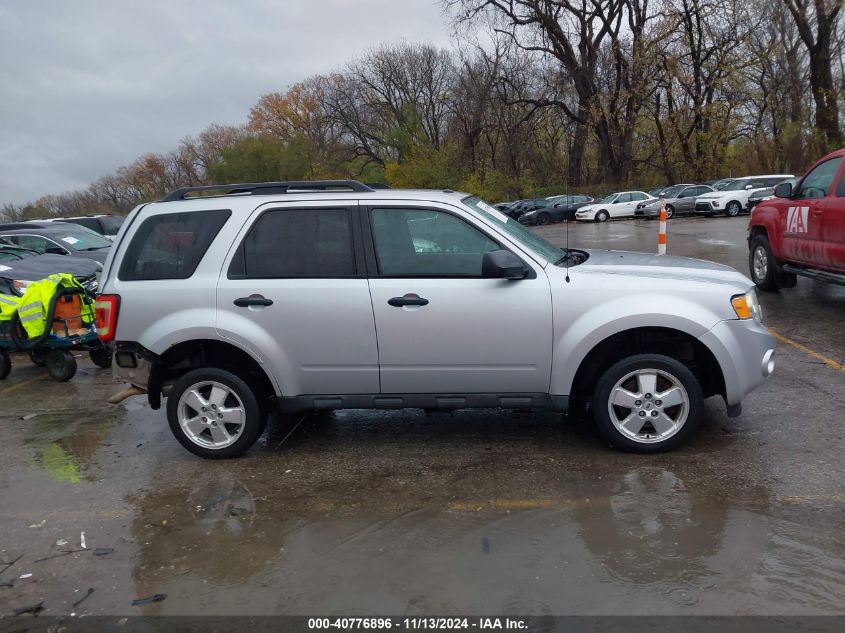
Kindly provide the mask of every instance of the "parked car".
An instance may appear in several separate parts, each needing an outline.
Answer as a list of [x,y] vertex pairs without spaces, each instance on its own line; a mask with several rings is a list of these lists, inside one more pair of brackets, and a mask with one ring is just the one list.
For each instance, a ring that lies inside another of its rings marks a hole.
[[668,185],[654,189],[648,192],[649,195],[655,198],[658,198],[662,195],[667,195],[667,192],[676,190],[676,188],[687,186],[691,186],[696,183],[678,183],[674,185]]
[[27,249],[15,246],[0,239],[0,263],[7,261],[18,261],[38,254],[37,252]]
[[640,191],[630,191],[613,193],[603,199],[584,206],[576,211],[575,218],[580,221],[589,221],[604,222],[612,218],[629,217],[634,217],[637,204],[644,201],[655,200],[652,196]]
[[747,208],[748,199],[751,194],[758,190],[774,186],[783,181],[793,177],[792,175],[764,175],[739,178],[732,180],[719,190],[699,196],[696,201],[694,213],[698,214],[709,215],[723,214],[734,218]]
[[[666,218],[670,219],[677,215],[687,215],[694,212],[697,197],[703,194],[713,192],[712,187],[705,185],[695,185],[689,186],[679,185],[666,190],[662,193],[666,211]],[[652,218],[659,217],[661,204],[659,199],[638,203],[635,213],[635,217]]]
[[[132,211],[104,271],[95,310],[101,339],[115,342],[115,375],[132,384],[157,410],[166,396],[167,419],[174,436],[189,451],[208,458],[234,457],[246,451],[262,433],[274,407],[283,416],[307,409],[487,408],[568,410],[572,402],[588,403],[601,432],[615,448],[639,452],[665,451],[689,438],[704,416],[704,398],[721,394],[731,415],[738,415],[743,396],[764,382],[773,369],[774,340],[763,325],[751,280],[729,267],[701,260],[631,253],[558,248],[474,196],[450,191],[375,191],[356,181],[328,182],[229,185],[183,189]],[[431,240],[437,249],[417,251],[415,239]]]
[[109,214],[99,214],[95,215],[61,218],[56,218],[55,222],[76,224],[85,227],[111,240],[116,237],[124,220],[124,216],[117,216]]
[[545,199],[525,199],[517,202],[503,213],[516,220],[519,220],[521,216],[536,209],[548,207],[550,202]]
[[101,264],[93,260],[52,254],[34,254],[17,260],[0,260],[0,294],[10,294],[18,296],[22,296],[30,282],[41,280],[54,273],[67,273],[73,275],[91,294],[96,293],[98,288],[97,275],[102,269]]
[[95,260],[104,264],[112,242],[93,231],[80,226],[61,223],[20,223],[11,226],[24,226],[24,228],[7,228],[9,225],[0,225],[0,237],[8,242],[21,247],[36,251],[40,254],[48,253],[78,257]]
[[771,291],[796,286],[798,275],[845,286],[845,148],[824,156],[795,184],[790,179],[775,186],[774,197],[761,201],[753,210],[749,224],[749,266],[752,278],[759,289]]
[[[754,207],[761,202],[775,197],[774,192],[774,187],[769,187],[769,188],[757,190],[748,197],[748,209],[749,213],[753,211]],[[791,183],[794,188],[801,179],[796,178],[792,178],[784,181]]]
[[584,195],[564,195],[547,198],[547,206],[541,207],[525,213],[518,220],[524,224],[532,224],[545,225],[554,222],[560,222],[566,220],[574,220],[576,211],[586,205],[595,201],[592,197]]

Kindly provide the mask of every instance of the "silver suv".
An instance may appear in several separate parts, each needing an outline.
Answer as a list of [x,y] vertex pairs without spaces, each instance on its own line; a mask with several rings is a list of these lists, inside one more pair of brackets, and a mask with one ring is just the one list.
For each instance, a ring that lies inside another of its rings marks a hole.
[[613,447],[636,452],[660,452],[682,443],[702,421],[704,398],[722,395],[730,415],[739,415],[741,399],[772,373],[774,341],[764,325],[751,280],[731,268],[702,260],[611,251],[561,250],[474,196],[448,191],[374,190],[353,180],[216,186],[177,190],[161,201],[136,207],[124,223],[104,269],[96,309],[101,338],[115,341],[115,374],[146,394],[154,410],[166,396],[169,427],[183,447],[205,458],[239,456],[256,441],[273,411],[284,417],[308,409],[488,408],[568,410],[574,406],[590,410],[600,431]]

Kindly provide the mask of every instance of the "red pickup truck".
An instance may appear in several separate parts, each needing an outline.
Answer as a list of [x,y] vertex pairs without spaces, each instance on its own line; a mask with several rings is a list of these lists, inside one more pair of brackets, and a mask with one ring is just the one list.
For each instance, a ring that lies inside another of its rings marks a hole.
[[771,291],[795,286],[799,275],[845,286],[845,147],[827,155],[815,164],[795,186],[790,181],[776,185],[774,198],[759,203],[753,210],[748,228],[749,252],[749,264],[751,276],[758,288]]

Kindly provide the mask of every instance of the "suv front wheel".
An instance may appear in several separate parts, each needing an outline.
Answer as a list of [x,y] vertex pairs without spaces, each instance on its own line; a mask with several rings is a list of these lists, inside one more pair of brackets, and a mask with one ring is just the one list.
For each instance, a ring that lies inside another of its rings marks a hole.
[[669,450],[685,441],[699,424],[703,410],[703,394],[697,378],[685,365],[667,356],[655,354],[643,354],[629,357],[614,364],[602,375],[595,388],[592,407],[595,421],[602,434],[611,445],[624,451],[640,453],[653,453]]
[[178,441],[190,452],[205,458],[220,459],[235,457],[241,455],[259,438],[265,427],[267,419],[266,413],[262,412],[253,390],[240,377],[229,371],[217,368],[203,368],[190,371],[179,378],[168,398],[167,413],[170,429]]

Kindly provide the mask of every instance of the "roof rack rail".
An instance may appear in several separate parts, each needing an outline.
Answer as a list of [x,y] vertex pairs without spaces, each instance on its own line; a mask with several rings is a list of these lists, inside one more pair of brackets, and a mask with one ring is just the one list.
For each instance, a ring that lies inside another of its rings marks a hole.
[[263,195],[293,193],[307,191],[334,191],[371,192],[375,190],[359,181],[351,180],[318,180],[316,181],[294,181],[230,184],[189,187],[180,188],[171,192],[161,199],[161,202],[165,202],[216,196],[241,195]]

